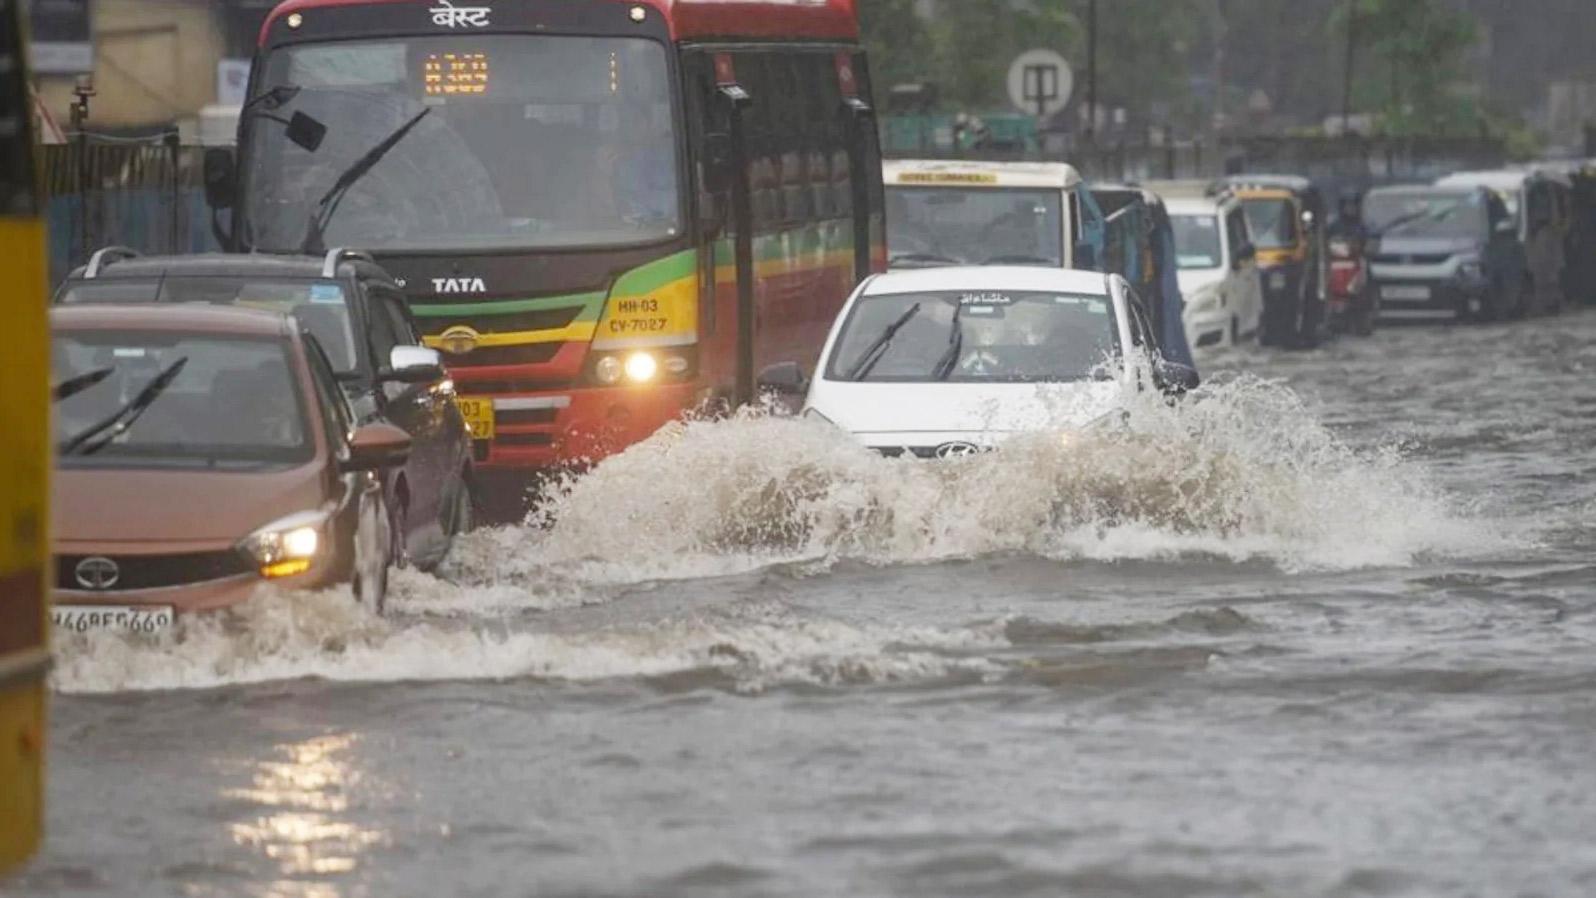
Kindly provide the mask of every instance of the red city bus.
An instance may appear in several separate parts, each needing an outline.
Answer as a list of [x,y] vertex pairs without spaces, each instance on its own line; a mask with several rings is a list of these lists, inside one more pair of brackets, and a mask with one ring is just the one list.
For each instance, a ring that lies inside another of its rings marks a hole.
[[478,470],[521,472],[594,460],[646,437],[687,410],[748,402],[770,366],[812,368],[836,311],[859,280],[884,266],[880,159],[867,70],[852,0],[288,0],[265,21],[241,123],[236,177],[226,156],[206,160],[213,204],[233,209],[231,241],[240,251],[299,252],[350,246],[368,250],[400,280],[423,337],[445,353],[475,435]]

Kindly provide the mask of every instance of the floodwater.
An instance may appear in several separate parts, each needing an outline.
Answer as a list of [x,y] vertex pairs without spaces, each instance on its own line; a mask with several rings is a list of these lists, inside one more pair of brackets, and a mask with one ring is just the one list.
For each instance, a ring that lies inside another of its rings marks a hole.
[[1038,437],[989,456],[934,462],[876,458],[817,423],[765,418],[689,426],[657,437],[571,485],[540,526],[475,534],[438,578],[402,573],[393,620],[375,620],[342,595],[265,595],[244,611],[160,638],[70,636],[59,647],[47,850],[7,894],[27,896],[656,896],[975,895],[1186,896],[1590,896],[1596,888],[1596,312],[1494,327],[1391,330],[1302,354],[1239,353],[1208,364],[1215,384],[1179,411],[1139,404],[1127,425],[1090,438]]

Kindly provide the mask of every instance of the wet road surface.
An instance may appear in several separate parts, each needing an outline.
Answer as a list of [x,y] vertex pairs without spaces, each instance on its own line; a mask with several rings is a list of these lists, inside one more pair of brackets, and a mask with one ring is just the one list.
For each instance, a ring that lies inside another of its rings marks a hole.
[[396,620],[374,620],[342,595],[265,595],[245,611],[158,639],[69,636],[59,648],[47,851],[6,895],[363,896],[583,895],[1586,896],[1596,892],[1596,312],[1487,328],[1392,330],[1307,353],[1237,353],[1208,363],[1216,384],[1185,410],[1139,409],[1129,430],[1093,439],[1039,438],[994,455],[932,463],[878,459],[810,422],[755,420],[694,426],[659,437],[573,485],[547,526],[476,534],[438,578],[399,574]]

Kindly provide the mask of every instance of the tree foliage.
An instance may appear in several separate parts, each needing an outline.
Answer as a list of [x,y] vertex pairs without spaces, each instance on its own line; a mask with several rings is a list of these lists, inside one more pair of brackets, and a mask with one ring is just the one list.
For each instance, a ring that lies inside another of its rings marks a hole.
[[1484,121],[1476,99],[1458,89],[1465,80],[1464,64],[1479,35],[1476,19],[1440,0],[1349,0],[1336,12],[1334,28],[1344,39],[1353,13],[1356,17],[1355,106],[1378,113],[1382,130],[1394,134],[1475,134]]

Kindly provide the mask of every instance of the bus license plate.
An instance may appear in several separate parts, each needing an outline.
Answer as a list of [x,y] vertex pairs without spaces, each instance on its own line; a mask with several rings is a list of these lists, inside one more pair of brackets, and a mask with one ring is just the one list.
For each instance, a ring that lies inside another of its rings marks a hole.
[[1431,298],[1430,288],[1426,286],[1414,286],[1386,285],[1381,288],[1381,299],[1398,300],[1427,300]]
[[98,630],[107,630],[138,633],[155,633],[171,628],[175,622],[175,608],[169,605],[131,606],[101,605],[54,605],[51,612],[53,625],[57,631],[81,633]]
[[468,397],[458,397],[456,401],[473,440],[492,440],[495,433],[495,420],[493,402],[490,398]]

